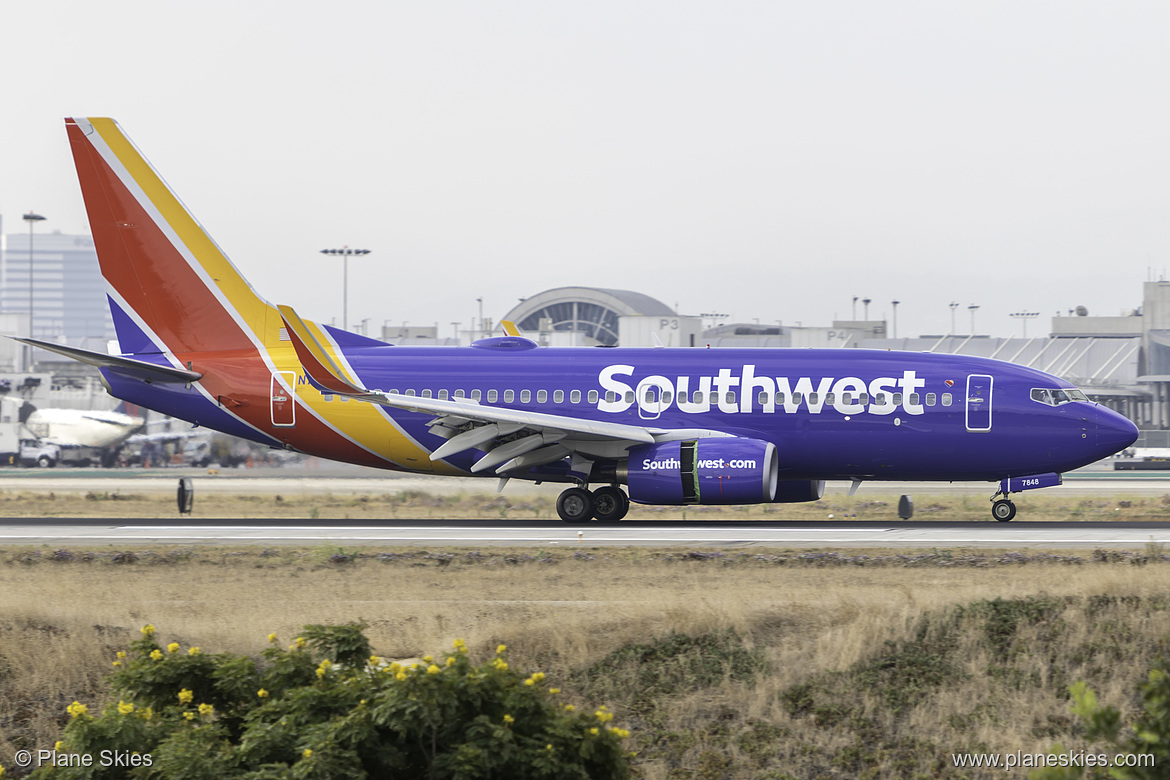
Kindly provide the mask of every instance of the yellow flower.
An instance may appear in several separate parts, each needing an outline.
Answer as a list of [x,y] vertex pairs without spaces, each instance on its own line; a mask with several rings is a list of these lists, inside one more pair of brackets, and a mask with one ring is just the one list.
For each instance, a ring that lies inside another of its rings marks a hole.
[[571,712],[575,711],[575,706],[571,704],[568,704],[564,706],[565,711]]
[[323,659],[316,671],[316,673],[319,679],[324,677],[333,666],[331,661],[327,659]]
[[297,637],[294,641],[294,646],[298,648],[302,648],[306,645],[306,640],[302,637]]
[[402,670],[402,665],[397,662],[392,662],[389,667],[389,670],[392,674],[396,674]]
[[176,642],[171,642],[173,643],[168,644],[166,649],[168,653],[172,654],[176,653],[179,649],[180,645]]
[[382,660],[379,656],[375,655],[370,655],[369,660],[370,664],[376,665],[380,664]]
[[182,714],[184,719],[190,721],[195,718],[195,713],[191,711],[186,711]]
[[497,655],[499,655],[503,654],[506,650],[506,645],[504,644],[499,644],[496,651]]
[[595,735],[595,736],[600,734],[599,729],[595,727],[594,727],[589,730],[590,734]]
[[111,663],[115,667],[120,667],[121,665],[121,661],[116,660]]
[[188,653],[189,656],[196,656],[201,655],[201,648],[197,647],[190,647]]
[[448,656],[446,662],[446,666],[450,667],[450,666],[454,665],[456,661],[454,656]]
[[467,648],[464,640],[458,638],[453,641],[453,646],[457,652],[462,653],[467,653]]
[[277,634],[274,632],[269,634],[267,638],[270,643],[276,643],[277,639]]
[[269,696],[269,692],[265,689],[262,688],[258,690],[257,695],[260,698],[266,698]]
[[620,738],[625,738],[629,736],[630,732],[627,730],[616,727],[609,727],[609,732]]
[[157,648],[150,653],[150,658],[156,661],[162,659],[162,654]]
[[197,706],[200,716],[211,716],[214,711],[214,706],[206,703],[202,703]]
[[311,757],[313,753],[312,749],[307,748],[303,751],[303,757],[306,759],[312,758]]
[[134,711],[134,707],[133,703],[127,703],[123,701],[119,701],[117,708],[119,713],[123,715],[129,715]]
[[545,677],[544,673],[540,672],[537,672],[532,675],[533,680],[538,683],[543,681]]
[[63,748],[64,744],[62,740],[57,740],[54,745],[54,750],[59,752]]
[[594,713],[597,718],[602,722],[610,722],[613,718],[613,714],[608,712],[603,709],[600,709]]
[[429,664],[433,663],[433,657],[429,655],[425,655],[422,660],[427,663]]
[[120,660],[126,658],[126,653],[123,651],[118,651],[116,654],[116,658]]
[[514,717],[509,714],[504,714],[503,719],[504,723],[509,725],[514,723]]
[[67,712],[73,719],[88,714],[88,706],[83,704],[75,700],[72,704],[67,707]]
[[439,674],[441,671],[440,667],[432,663],[427,669],[427,674],[430,675]]
[[404,671],[401,671],[396,674],[396,679],[399,681],[404,681],[408,678]]
[[528,687],[534,686],[535,682],[533,678],[528,678],[523,681],[524,686],[530,686]]
[[146,624],[141,630],[143,637],[150,637],[154,635],[155,631],[155,627],[151,624]]
[[552,751],[553,749],[553,747],[551,743],[550,743],[546,745],[546,750],[548,751]]
[[148,720],[152,719],[154,713],[152,707],[148,707],[142,711],[142,715],[143,719]]
[[182,704],[189,704],[193,699],[193,690],[183,688],[177,695],[179,702]]
[[549,694],[553,695],[557,695],[562,691],[558,688],[549,688],[548,690]]
[[508,668],[508,664],[500,658],[493,659],[492,666],[499,671],[506,671]]

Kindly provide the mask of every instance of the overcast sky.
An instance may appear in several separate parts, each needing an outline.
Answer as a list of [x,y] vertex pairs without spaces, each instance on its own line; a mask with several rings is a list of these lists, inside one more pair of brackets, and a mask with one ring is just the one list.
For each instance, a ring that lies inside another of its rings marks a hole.
[[1010,311],[1037,310],[1044,318],[1083,305],[1096,315],[1141,305],[1141,283],[1170,267],[1170,4],[1162,2],[609,2],[307,2],[50,0],[5,5],[0,67],[6,86],[0,124],[0,209],[6,234],[24,229],[19,214],[33,208],[48,218],[37,230],[89,232],[61,118],[72,115],[114,116],[260,293],[317,320],[341,322],[341,263],[318,250],[345,245],[373,250],[350,264],[350,322],[430,324],[470,323],[482,295],[485,315],[498,319],[521,298],[561,285],[635,289],[688,313],[718,310],[737,320],[815,325],[850,316],[853,296],[871,297],[870,316],[882,317],[897,298],[899,335],[947,332],[952,301],[960,303],[958,332],[969,331],[968,305],[978,304],[977,331],[1018,335]]

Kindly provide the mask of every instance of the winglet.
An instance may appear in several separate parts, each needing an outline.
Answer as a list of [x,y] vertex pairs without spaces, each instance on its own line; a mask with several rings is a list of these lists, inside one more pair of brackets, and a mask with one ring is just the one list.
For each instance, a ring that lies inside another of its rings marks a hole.
[[365,389],[351,383],[312,333],[306,324],[290,306],[280,305],[278,309],[284,322],[291,341],[303,367],[310,378],[328,391],[342,395],[363,395],[367,393]]
[[509,320],[501,320],[500,324],[506,335],[520,337],[522,335],[515,323]]

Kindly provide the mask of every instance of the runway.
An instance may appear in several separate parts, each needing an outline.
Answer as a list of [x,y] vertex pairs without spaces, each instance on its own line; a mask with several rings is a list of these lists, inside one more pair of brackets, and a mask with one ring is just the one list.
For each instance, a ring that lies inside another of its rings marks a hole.
[[554,521],[476,520],[458,521],[407,520],[326,524],[315,521],[258,520],[185,520],[161,525],[158,520],[114,521],[107,519],[55,519],[0,518],[0,545],[64,545],[109,546],[156,544],[187,545],[276,545],[280,544],[358,546],[582,546],[707,547],[731,548],[754,547],[808,548],[829,547],[878,548],[953,547],[1070,549],[1081,548],[1141,549],[1170,543],[1170,522],[943,522],[939,521],[873,522],[748,522],[702,521],[685,524],[647,521],[569,525]]

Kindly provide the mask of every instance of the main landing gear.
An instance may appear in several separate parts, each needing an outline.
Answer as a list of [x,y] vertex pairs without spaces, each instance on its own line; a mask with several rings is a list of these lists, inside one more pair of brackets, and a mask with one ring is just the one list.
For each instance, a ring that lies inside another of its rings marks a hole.
[[1006,522],[1010,521],[1015,517],[1017,510],[1015,504],[1009,499],[1003,498],[993,502],[992,511],[993,518],[1000,522]]
[[613,486],[604,486],[591,492],[581,487],[568,488],[559,495],[557,502],[557,513],[565,523],[584,523],[594,520],[608,522],[621,520],[629,510],[630,502],[627,496],[620,488]]

